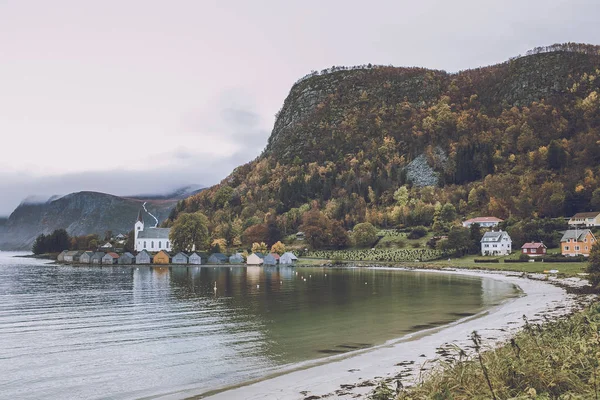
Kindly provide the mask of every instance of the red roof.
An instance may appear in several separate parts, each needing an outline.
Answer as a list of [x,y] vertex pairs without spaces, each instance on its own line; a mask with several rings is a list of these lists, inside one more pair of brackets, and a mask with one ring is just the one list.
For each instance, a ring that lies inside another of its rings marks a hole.
[[277,260],[281,259],[280,258],[279,254],[275,253],[271,253],[272,256]]
[[466,223],[470,223],[489,222],[501,222],[504,220],[494,217],[475,217],[477,218],[472,218],[465,221]]
[[119,255],[113,252],[110,252],[106,254],[110,256],[113,258],[119,258]]
[[546,247],[543,243],[539,242],[528,242],[530,243],[526,243],[520,248],[525,249],[536,249],[542,247]]

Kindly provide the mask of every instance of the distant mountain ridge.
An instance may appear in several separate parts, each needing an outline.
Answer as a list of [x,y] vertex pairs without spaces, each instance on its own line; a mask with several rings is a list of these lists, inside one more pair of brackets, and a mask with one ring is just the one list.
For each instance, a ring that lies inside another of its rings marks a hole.
[[[109,230],[115,234],[120,233],[128,233],[133,227],[139,211],[143,209],[144,202],[149,213],[153,214],[159,221],[163,221],[168,217],[178,200],[201,190],[196,186],[189,186],[165,195],[153,195],[126,197],[97,192],[85,191],[73,193],[63,196],[54,196],[47,200],[31,196],[24,200],[12,213],[8,218],[0,221],[0,250],[28,250],[37,236],[42,233],[48,234],[56,229],[65,228],[70,235],[76,236],[96,233],[102,236]],[[152,217],[145,213],[144,218],[153,221]]]

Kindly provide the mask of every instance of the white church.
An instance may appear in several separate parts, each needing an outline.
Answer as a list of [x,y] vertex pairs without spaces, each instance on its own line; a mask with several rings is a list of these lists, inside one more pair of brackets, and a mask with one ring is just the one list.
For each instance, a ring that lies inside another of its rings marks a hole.
[[135,244],[135,251],[139,252],[140,251],[145,250],[149,252],[156,252],[163,250],[170,252],[172,248],[169,237],[170,232],[170,228],[163,228],[151,227],[145,228],[141,210],[140,209],[137,220],[134,226]]

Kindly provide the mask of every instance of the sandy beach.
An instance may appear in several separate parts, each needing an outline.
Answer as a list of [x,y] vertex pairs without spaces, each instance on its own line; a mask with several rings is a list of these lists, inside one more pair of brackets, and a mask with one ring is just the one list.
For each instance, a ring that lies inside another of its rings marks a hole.
[[[526,278],[514,273],[469,271],[465,270],[449,270],[441,272],[451,274],[464,274],[509,282],[519,287],[524,295],[509,300],[474,317],[465,318],[445,326],[415,333],[362,352],[323,364],[321,360],[303,365],[301,369],[208,396],[212,400],[239,399],[309,399],[327,398],[346,399],[366,398],[380,378],[391,378],[395,384],[398,377],[405,386],[415,382],[447,354],[445,349],[455,345],[468,351],[471,345],[470,335],[475,329],[482,336],[485,346],[492,347],[507,340],[524,326],[523,315],[531,322],[541,322],[546,317],[552,319],[571,312],[580,307],[575,295],[568,294],[566,290],[546,281]],[[175,397],[197,397],[200,393],[173,393]],[[573,285],[579,285],[577,281],[569,281]]]

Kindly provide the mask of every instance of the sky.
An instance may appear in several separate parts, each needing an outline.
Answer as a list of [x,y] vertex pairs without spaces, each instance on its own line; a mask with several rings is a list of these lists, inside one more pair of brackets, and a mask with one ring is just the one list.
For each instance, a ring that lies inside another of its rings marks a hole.
[[276,114],[294,82],[305,74],[336,65],[383,64],[401,66],[419,66],[452,72],[497,63],[536,47],[561,42],[600,43],[600,4],[599,0],[540,1],[423,0],[417,1],[289,0],[188,0],[88,0],[0,0],[0,213],[6,217],[25,197],[60,195],[83,190],[100,191],[120,195],[163,193],[187,184],[210,186],[225,178],[232,169],[257,157],[266,145]]

